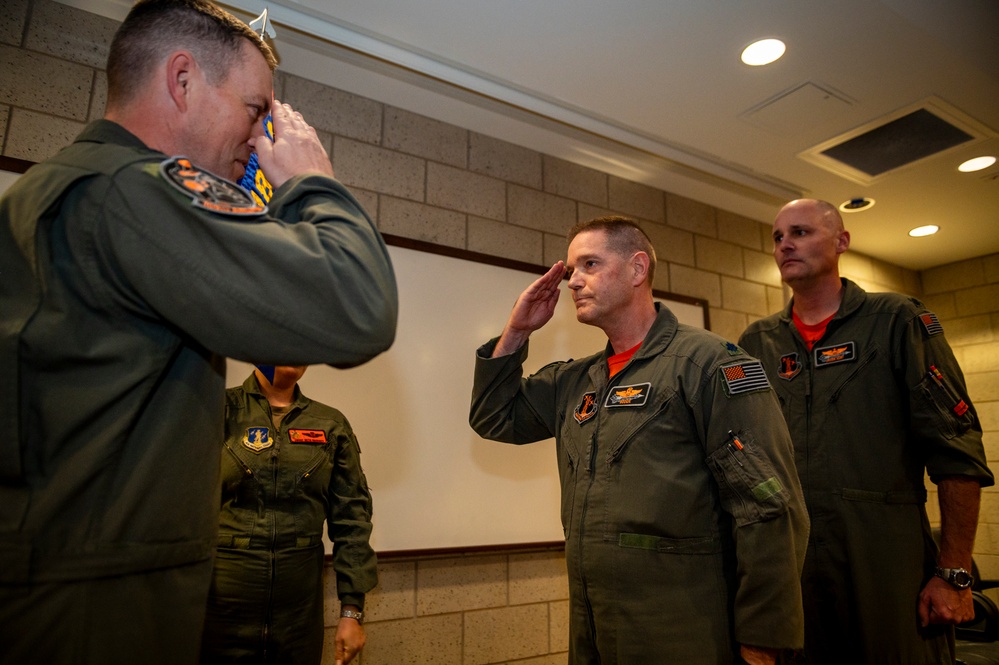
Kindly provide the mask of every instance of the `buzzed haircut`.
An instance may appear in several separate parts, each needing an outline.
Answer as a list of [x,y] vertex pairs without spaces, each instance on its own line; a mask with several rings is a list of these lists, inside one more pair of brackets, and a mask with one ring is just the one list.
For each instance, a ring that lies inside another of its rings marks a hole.
[[613,215],[600,217],[578,223],[567,233],[567,239],[570,243],[578,234],[591,231],[603,231],[606,235],[609,249],[620,256],[629,257],[639,251],[646,253],[650,260],[648,272],[648,284],[652,285],[654,278],[657,259],[651,240],[636,222],[626,217]]
[[253,43],[264,57],[273,72],[277,64],[273,50],[248,25],[229,13],[206,0],[140,0],[132,8],[112,40],[107,65],[108,89],[108,106],[121,105],[133,100],[150,77],[154,68],[170,53],[180,49],[190,51],[206,73],[210,85],[218,85],[227,76],[231,68],[238,60],[245,39]]

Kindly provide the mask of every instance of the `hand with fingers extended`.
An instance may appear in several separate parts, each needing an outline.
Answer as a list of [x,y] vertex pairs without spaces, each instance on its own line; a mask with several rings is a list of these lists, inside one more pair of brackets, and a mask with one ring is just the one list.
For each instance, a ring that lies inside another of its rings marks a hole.
[[294,176],[310,173],[316,173],[330,177],[334,175],[329,157],[313,127],[306,123],[302,115],[290,106],[275,99],[271,114],[273,119],[274,133],[273,143],[262,134],[251,138],[249,142],[257,153],[259,163],[273,187],[277,188]]
[[545,274],[530,285],[519,297],[515,304],[502,335],[493,352],[493,357],[507,355],[524,345],[531,333],[547,324],[553,316],[560,294],[559,287],[565,275],[565,263],[559,260]]

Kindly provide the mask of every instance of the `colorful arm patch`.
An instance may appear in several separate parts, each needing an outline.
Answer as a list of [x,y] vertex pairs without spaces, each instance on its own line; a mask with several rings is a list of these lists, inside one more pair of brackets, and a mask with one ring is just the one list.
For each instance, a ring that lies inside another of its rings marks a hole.
[[939,321],[938,317],[933,312],[925,312],[918,317],[928,335],[933,336],[944,332],[943,328]]
[[192,204],[200,208],[221,214],[232,216],[259,216],[267,212],[265,205],[256,201],[248,192],[232,182],[198,167],[185,157],[172,157],[161,163],[159,168],[160,176],[174,187],[192,199]]
[[720,371],[727,392],[729,396],[750,392],[770,389],[769,381],[761,363],[757,361],[748,361],[722,367]]

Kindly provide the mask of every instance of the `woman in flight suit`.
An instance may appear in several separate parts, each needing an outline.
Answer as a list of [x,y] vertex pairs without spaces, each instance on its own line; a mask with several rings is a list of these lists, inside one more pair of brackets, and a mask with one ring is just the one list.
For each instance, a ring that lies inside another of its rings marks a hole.
[[341,613],[335,638],[336,664],[349,663],[364,645],[365,636],[361,621],[365,594],[377,583],[376,559],[370,544],[372,501],[361,466],[359,446],[347,420],[339,411],[303,396],[297,384],[307,367],[258,367],[240,387],[227,390],[225,439],[222,448],[221,499],[219,539],[208,606],[202,663],[320,663],[323,646],[323,522],[327,522],[329,536],[334,544],[333,561]]

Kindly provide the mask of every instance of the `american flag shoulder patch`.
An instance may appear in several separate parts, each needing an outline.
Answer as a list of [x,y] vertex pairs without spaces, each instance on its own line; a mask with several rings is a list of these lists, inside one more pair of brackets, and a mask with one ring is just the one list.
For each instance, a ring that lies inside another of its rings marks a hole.
[[747,361],[721,367],[721,375],[727,392],[729,396],[750,392],[770,389],[770,383],[760,361]]
[[926,332],[930,337],[944,332],[937,316],[931,312],[925,312],[919,316],[919,318]]

